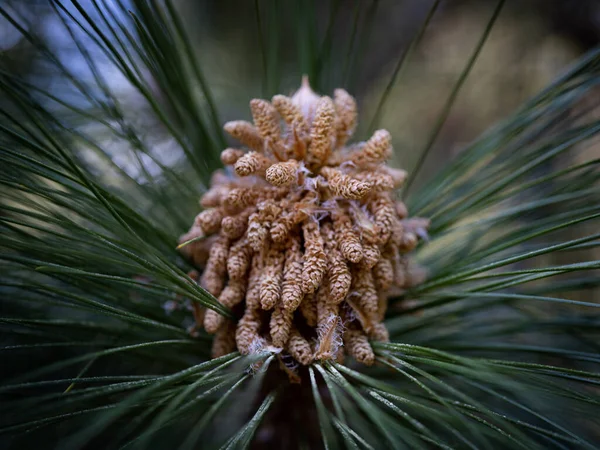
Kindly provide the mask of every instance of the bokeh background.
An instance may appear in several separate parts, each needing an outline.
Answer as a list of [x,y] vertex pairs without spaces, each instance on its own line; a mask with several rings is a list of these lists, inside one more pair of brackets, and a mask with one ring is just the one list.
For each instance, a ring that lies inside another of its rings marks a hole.
[[[249,117],[248,102],[253,97],[293,92],[299,84],[299,73],[309,73],[313,86],[325,93],[343,85],[358,98],[362,118],[359,135],[365,134],[399,61],[405,53],[428,12],[431,3],[420,0],[376,1],[354,0],[281,2],[272,0],[254,2],[241,0],[213,1],[175,0],[175,4],[182,17],[205,76],[218,104],[222,121]],[[515,110],[522,102],[545,86],[583,53],[598,44],[600,36],[600,4],[593,0],[508,0],[505,5],[478,58],[459,94],[424,166],[424,175],[418,178],[422,182],[463,146],[496,122]],[[377,125],[392,131],[398,163],[409,170],[413,166],[468,59],[477,44],[497,2],[484,0],[442,0],[422,38],[408,58],[397,82],[390,88]],[[69,34],[80,31],[66,28],[46,0],[4,0],[7,9],[14,12],[53,49],[58,49],[63,62],[76,77],[89,70]],[[61,93],[66,86],[41,61],[39,52],[4,18],[0,17],[0,47],[3,69]],[[140,121],[144,119],[144,104],[134,90],[107,60],[102,74]],[[328,62],[320,67],[308,67],[302,55],[316,48]],[[164,141],[156,149],[168,164],[177,160],[176,152]],[[298,31],[303,23],[319,31],[322,42],[307,39]],[[115,157],[125,164],[123,152],[116,146]],[[98,61],[107,56],[92,50],[91,57]],[[85,0],[80,4],[93,13],[92,2]],[[256,19],[256,5],[263,13],[259,26]],[[270,66],[263,65],[263,52],[269,55]],[[98,27],[111,26],[98,20]]]

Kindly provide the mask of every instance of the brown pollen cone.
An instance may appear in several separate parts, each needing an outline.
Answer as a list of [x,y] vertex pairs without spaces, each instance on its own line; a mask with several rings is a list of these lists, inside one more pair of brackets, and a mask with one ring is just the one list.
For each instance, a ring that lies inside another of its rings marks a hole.
[[214,357],[235,348],[245,355],[268,347],[277,348],[304,366],[318,360],[330,359],[340,361],[347,354],[364,364],[373,364],[375,356],[368,340],[388,340],[388,334],[383,322],[389,296],[422,281],[408,262],[409,254],[426,233],[428,219],[408,218],[406,206],[394,198],[394,190],[401,187],[406,177],[405,171],[387,167],[386,162],[392,154],[391,135],[385,130],[378,130],[365,142],[345,147],[357,124],[357,107],[354,98],[342,89],[336,89],[333,98],[315,95],[306,81],[293,97],[278,95],[271,100],[253,99],[250,104],[254,123],[239,121],[226,123],[224,129],[246,148],[226,148],[220,157],[227,169],[217,171],[200,203],[204,207],[181,242],[200,236],[206,238],[182,247],[182,251],[202,273],[199,283],[238,316],[237,324],[209,310],[198,316],[207,332],[215,334]]

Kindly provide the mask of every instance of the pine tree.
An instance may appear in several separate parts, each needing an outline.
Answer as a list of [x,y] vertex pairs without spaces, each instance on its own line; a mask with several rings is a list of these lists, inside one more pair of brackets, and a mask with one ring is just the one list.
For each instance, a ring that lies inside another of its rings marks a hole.
[[[285,5],[255,1],[262,91],[247,93],[255,123],[225,122],[221,113],[228,108],[216,97],[181,19],[170,0],[97,1],[49,0],[45,6],[85,68],[76,70],[13,5],[0,5],[0,13],[34,52],[45,77],[20,77],[3,57],[0,79],[1,228],[2,364],[0,442],[12,448],[345,448],[595,448],[598,440],[599,373],[597,293],[600,263],[594,256],[600,237],[595,227],[600,217],[599,160],[589,156],[600,129],[595,100],[600,80],[600,52],[592,50],[508,118],[470,144],[431,178],[414,184],[505,3],[498,1],[415,164],[408,172],[381,165],[389,156],[394,137],[377,129],[392,87],[396,84],[441,2],[433,0],[409,47],[402,53],[372,117],[365,116],[352,96],[378,2],[357,2],[343,50],[333,48],[331,31],[340,2],[330,2],[331,20],[320,33],[313,2],[293,1],[293,31],[277,24]],[[281,42],[292,35],[297,48],[296,80],[282,84]],[[315,92],[297,101],[286,97],[305,74]],[[251,340],[235,339],[242,325],[256,334]],[[128,85],[137,95],[123,98],[119,83]],[[253,269],[259,282],[251,300]],[[363,128],[351,139],[358,115]],[[223,127],[244,145],[226,138]],[[226,245],[215,237],[228,232]]]

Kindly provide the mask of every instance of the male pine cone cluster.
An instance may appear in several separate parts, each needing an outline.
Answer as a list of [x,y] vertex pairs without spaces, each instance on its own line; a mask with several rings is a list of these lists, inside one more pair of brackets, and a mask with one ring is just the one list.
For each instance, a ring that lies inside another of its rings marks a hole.
[[315,360],[343,359],[345,352],[364,364],[372,364],[375,356],[368,340],[388,340],[388,334],[383,322],[389,294],[418,282],[406,256],[416,245],[428,226],[427,219],[408,219],[405,205],[393,198],[393,191],[403,184],[407,173],[384,165],[392,154],[391,137],[387,130],[377,130],[367,142],[345,146],[358,121],[355,99],[342,89],[335,90],[333,98],[316,95],[305,81],[292,98],[277,94],[270,102],[256,98],[250,102],[254,124],[244,121],[227,122],[224,129],[248,149],[227,148],[220,154],[226,169],[215,172],[209,189],[201,199],[202,210],[181,242],[202,238],[182,248],[193,263],[203,270],[198,283],[241,317],[237,324],[210,310],[195,309],[196,322],[209,333],[215,333],[213,356],[220,356],[236,349],[246,355],[269,346],[290,355],[303,366]]

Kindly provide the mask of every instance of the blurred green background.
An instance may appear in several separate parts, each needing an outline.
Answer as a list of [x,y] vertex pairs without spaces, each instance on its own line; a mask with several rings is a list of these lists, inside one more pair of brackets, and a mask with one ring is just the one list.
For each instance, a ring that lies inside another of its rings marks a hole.
[[[261,0],[257,1],[215,1],[178,0],[174,3],[181,14],[208,83],[214,94],[222,121],[249,117],[248,102],[251,98],[293,92],[299,84],[299,73],[309,73],[313,85],[324,94],[336,87],[345,86],[359,101],[361,115],[360,138],[364,137],[399,60],[403,56],[433,3],[420,0],[382,1],[339,0],[330,2]],[[507,1],[474,67],[460,92],[424,166],[423,181],[463,145],[469,142],[555,78],[567,65],[598,42],[600,35],[600,3],[592,0],[522,0]],[[442,0],[422,38],[410,56],[400,77],[389,91],[377,125],[392,131],[398,164],[410,171],[427,140],[441,110],[479,39],[496,3],[492,1]],[[65,62],[75,73],[85,70],[81,57],[46,0],[7,0],[6,5],[29,23],[30,29],[41,33],[52,47],[60,48]],[[62,93],[60,80],[53,79],[39,59],[35,49],[4,19],[0,18],[0,48],[4,69]],[[144,106],[129,85],[107,64],[106,80],[113,86],[122,84],[119,90],[141,120]],[[318,52],[324,64],[309,65],[306,53]],[[321,38],[319,43],[305,30],[316,30]],[[257,24],[257,7],[262,14]],[[178,159],[164,156],[167,162]],[[165,143],[164,154],[171,150]]]

